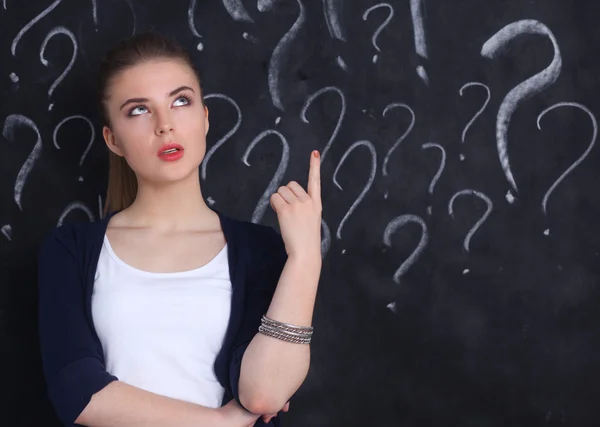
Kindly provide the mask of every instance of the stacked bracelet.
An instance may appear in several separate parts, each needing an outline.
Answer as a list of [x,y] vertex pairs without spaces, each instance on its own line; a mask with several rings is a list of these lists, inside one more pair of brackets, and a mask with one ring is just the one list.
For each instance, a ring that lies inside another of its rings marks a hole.
[[289,342],[301,344],[310,344],[313,331],[313,327],[301,326],[294,325],[281,322],[271,319],[263,315],[261,320],[261,324],[259,327],[259,332],[267,336]]

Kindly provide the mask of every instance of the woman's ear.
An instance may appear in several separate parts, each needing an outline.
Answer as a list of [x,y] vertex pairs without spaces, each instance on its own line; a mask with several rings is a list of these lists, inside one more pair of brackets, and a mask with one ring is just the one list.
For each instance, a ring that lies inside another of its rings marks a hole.
[[205,121],[205,137],[208,132],[210,126],[209,123],[209,112],[207,107],[205,106],[204,105]]
[[103,126],[103,128],[102,132],[105,142],[107,146],[112,152],[121,157],[125,156],[124,155],[121,149],[117,143],[116,139],[109,127],[105,126]]

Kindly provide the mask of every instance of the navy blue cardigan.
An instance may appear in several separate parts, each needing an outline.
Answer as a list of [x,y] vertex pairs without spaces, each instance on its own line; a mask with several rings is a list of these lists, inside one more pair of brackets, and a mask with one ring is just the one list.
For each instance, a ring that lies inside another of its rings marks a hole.
[[[107,225],[114,212],[101,220],[89,223],[73,223],[54,228],[44,239],[38,257],[39,315],[39,331],[44,373],[49,398],[63,424],[70,427],[89,402],[92,396],[117,378],[106,371],[101,344],[94,328],[91,311],[91,303],[95,273]],[[279,233],[269,227],[233,219],[215,210],[219,216],[228,248],[228,256],[232,289],[231,313],[223,345],[214,363],[215,374],[225,390],[222,406],[234,397],[240,405],[238,387],[242,357],[249,343],[257,332],[261,317],[267,311],[287,257],[283,241]],[[274,417],[268,426],[280,426],[280,417]],[[265,426],[260,417],[255,426]]]

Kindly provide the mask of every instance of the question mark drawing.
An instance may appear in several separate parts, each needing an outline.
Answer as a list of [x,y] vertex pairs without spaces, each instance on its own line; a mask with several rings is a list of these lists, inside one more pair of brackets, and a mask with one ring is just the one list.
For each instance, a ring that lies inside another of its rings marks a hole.
[[383,177],[388,175],[387,165],[389,161],[390,156],[394,151],[404,140],[411,132],[414,126],[415,122],[415,114],[413,110],[406,104],[402,103],[392,103],[387,105],[383,111],[382,116],[385,117],[388,112],[393,109],[400,107],[404,108],[410,112],[411,116],[411,122],[407,129],[402,136],[400,136],[389,150],[385,156],[383,162],[382,171]]
[[[411,14],[413,26],[415,49],[416,53],[422,58],[427,59],[428,57],[426,38],[423,19],[423,4],[424,0],[411,0],[410,2]],[[426,71],[422,64],[417,67],[417,73],[422,80],[427,84],[429,84],[429,79]]]
[[42,150],[42,138],[37,126],[30,118],[17,114],[12,114],[6,118],[3,129],[3,136],[8,139],[14,142],[14,131],[17,126],[25,126],[31,128],[36,133],[37,139],[33,148],[17,175],[14,190],[14,199],[18,207],[22,212],[22,192],[28,176],[40,155]]
[[253,20],[245,8],[241,0],[222,0],[223,5],[230,16],[236,21],[243,21],[251,23],[255,22]]
[[343,92],[339,88],[333,86],[325,87],[312,94],[307,100],[301,110],[300,116],[303,122],[310,123],[306,117],[306,112],[315,99],[329,92],[335,92],[340,96],[341,104],[340,112],[338,118],[336,125],[330,137],[328,142],[322,152],[321,157],[321,162],[323,162],[331,146],[339,132],[346,113],[346,101]]
[[[433,195],[434,188],[438,181],[445,167],[446,161],[446,152],[443,146],[435,143],[426,143],[421,146],[423,150],[432,148],[436,148],[440,150],[441,154],[440,165],[429,186],[428,190],[429,194]],[[428,208],[428,214],[431,215],[432,208],[430,205]]]
[[98,29],[98,25],[97,6],[97,0],[92,0],[92,11],[93,19],[95,26],[95,30],[97,33]]
[[[95,131],[93,123],[87,117],[80,115],[72,115],[62,120],[55,128],[53,134],[53,142],[55,147],[60,150],[61,148],[58,143],[57,138],[58,132],[61,127],[67,122],[75,119],[84,120],[89,126],[91,133],[90,138],[88,144],[79,161],[79,166],[81,167],[85,158],[90,150],[95,140]],[[82,182],[84,177],[80,176],[78,181]]]
[[338,227],[336,234],[337,239],[341,239],[341,232],[344,225],[352,213],[354,212],[358,205],[364,198],[371,187],[375,178],[377,166],[377,158],[376,149],[370,141],[364,140],[354,142],[343,155],[336,168],[333,175],[333,183],[342,191],[344,190],[337,181],[337,175],[339,170],[351,152],[362,146],[366,147],[371,155],[371,169],[369,178],[363,189],[341,221]]
[[[363,14],[362,19],[366,21],[370,13],[374,10],[387,7],[389,10],[389,14],[385,21],[379,26],[375,32],[372,37],[372,43],[375,49],[379,52],[382,52],[377,43],[377,38],[381,32],[389,23],[392,19],[394,15],[394,10],[392,6],[388,3],[380,3],[367,9]],[[378,60],[378,53],[373,56],[372,62],[375,64]]]
[[415,223],[420,225],[422,231],[419,243],[408,258],[404,261],[394,274],[393,279],[396,284],[400,284],[401,277],[414,265],[426,247],[429,239],[428,234],[428,229],[426,223],[418,215],[406,214],[393,219],[385,228],[383,239],[383,243],[390,248],[392,248],[391,237],[397,229],[410,223]]
[[[343,0],[322,0],[325,20],[331,37],[346,43],[346,38],[344,34],[342,25],[341,23],[340,14],[343,8]],[[348,71],[348,66],[339,54],[336,59],[336,63],[345,71]]]
[[94,222],[95,220],[94,216],[92,212],[84,203],[75,201],[77,202],[72,202],[65,208],[61,214],[57,223],[57,226],[60,227],[63,223],[68,214],[75,210],[80,210],[84,212],[88,217],[90,222]]
[[[202,35],[197,31],[194,20],[196,5],[196,0],[191,0],[188,9],[188,26],[191,32],[194,36],[198,38],[202,38]],[[197,50],[201,51],[205,48],[201,41],[197,45]]]
[[[519,191],[512,173],[507,150],[508,134],[508,129],[512,115],[523,102],[546,89],[558,79],[562,66],[561,55],[557,40],[549,28],[537,20],[520,20],[504,27],[483,44],[481,56],[491,59],[495,58],[510,41],[521,35],[534,34],[547,36],[552,43],[554,51],[553,59],[550,65],[542,71],[513,88],[505,97],[498,111],[496,129],[497,148],[501,166],[507,180],[515,192]],[[509,190],[506,197],[510,204],[514,201],[514,197]]]
[[25,25],[19,32],[13,40],[11,47],[11,52],[14,57],[16,54],[16,48],[19,42],[26,32],[30,30],[34,25],[47,15],[60,4],[63,0],[56,0],[39,14]]
[[[296,0],[299,6],[299,12],[298,17],[292,26],[284,36],[280,40],[274,50],[269,61],[268,76],[268,82],[269,90],[273,104],[276,108],[282,111],[284,110],[281,98],[281,92],[279,86],[282,66],[288,52],[294,39],[296,39],[300,31],[306,20],[306,12],[303,4],[300,0]],[[261,2],[259,11],[264,12],[269,10],[274,2]]]
[[[482,83],[478,82],[471,82],[463,85],[459,91],[459,93],[462,98],[464,90],[470,87],[483,87],[487,93],[487,97],[483,105],[475,114],[467,124],[464,129],[461,136],[461,141],[464,145],[466,134],[467,132],[476,120],[483,112],[487,106],[491,98],[491,92],[488,86]],[[464,154],[460,153],[460,159],[461,161],[465,159]]]
[[493,204],[491,200],[484,194],[478,191],[470,189],[466,189],[459,191],[453,195],[449,202],[448,209],[449,214],[450,214],[454,220],[454,213],[453,204],[456,198],[462,196],[472,196],[477,197],[481,199],[486,202],[487,206],[486,212],[482,216],[475,224],[470,230],[464,240],[463,245],[464,249],[469,253],[470,242],[472,237],[486,220],[489,216],[493,209]]
[[232,135],[236,133],[241,124],[242,120],[242,113],[240,108],[236,102],[233,99],[226,95],[218,93],[206,95],[204,98],[206,100],[214,98],[220,99],[224,100],[228,102],[235,108],[237,116],[237,120],[233,128],[228,131],[223,137],[216,142],[206,154],[202,162],[201,173],[202,180],[206,180],[206,170],[210,159],[214,154],[216,150],[220,148],[226,141],[230,139]]
[[[49,64],[48,60],[44,57],[44,53],[47,45],[50,39],[55,36],[59,34],[63,34],[69,37],[73,45],[73,53],[70,62],[62,73],[54,82],[51,86],[48,92],[48,97],[50,97],[56,88],[63,80],[72,68],[77,56],[78,49],[77,42],[73,33],[65,27],[60,26],[56,27],[49,32],[43,42],[40,51],[40,62],[47,67]],[[51,103],[49,109],[53,108]]]
[[277,169],[267,188],[258,203],[252,215],[251,222],[256,223],[260,222],[264,214],[267,207],[270,203],[270,198],[272,194],[276,192],[282,180],[287,168],[289,161],[289,145],[285,137],[279,132],[275,130],[267,129],[254,138],[246,150],[243,155],[242,160],[246,166],[251,166],[248,162],[248,158],[255,146],[267,136],[272,135],[276,135],[280,140],[283,148],[281,158]]
[[[560,176],[552,185],[545,194],[542,203],[542,208],[544,215],[547,215],[547,205],[549,197],[560,183],[576,168],[580,165],[589,154],[595,145],[598,129],[597,121],[593,113],[585,106],[581,104],[572,102],[561,102],[547,108],[538,115],[537,122],[537,126],[539,130],[541,130],[540,121],[547,113],[557,108],[564,107],[568,107],[581,109],[589,115],[593,128],[593,134],[589,146],[581,156],[564,172]],[[548,235],[550,230],[546,228],[544,234]]]

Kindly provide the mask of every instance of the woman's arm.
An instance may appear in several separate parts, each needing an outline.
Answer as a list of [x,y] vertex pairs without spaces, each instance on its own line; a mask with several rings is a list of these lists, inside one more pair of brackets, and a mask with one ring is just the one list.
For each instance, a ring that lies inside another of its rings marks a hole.
[[259,417],[240,408],[236,403],[234,408],[229,404],[221,408],[214,409],[158,395],[129,385],[120,381],[114,381],[93,396],[90,402],[74,423],[90,427],[235,427],[245,427],[253,423]]
[[[282,235],[267,251],[265,272],[257,277],[258,286],[268,286],[279,278],[269,306],[265,314],[273,320],[303,326],[311,326],[322,262],[321,253],[321,232],[320,160],[317,151],[311,155],[308,185],[308,193],[297,183],[293,181],[278,190],[271,198],[271,205],[277,213]],[[310,361],[310,345],[292,343],[256,333],[245,350],[241,362],[238,393],[241,405],[255,413],[271,413],[279,411],[302,384],[308,373]],[[282,271],[279,263],[288,256]],[[250,311],[261,309],[260,304],[253,303],[258,307],[252,307]]]

